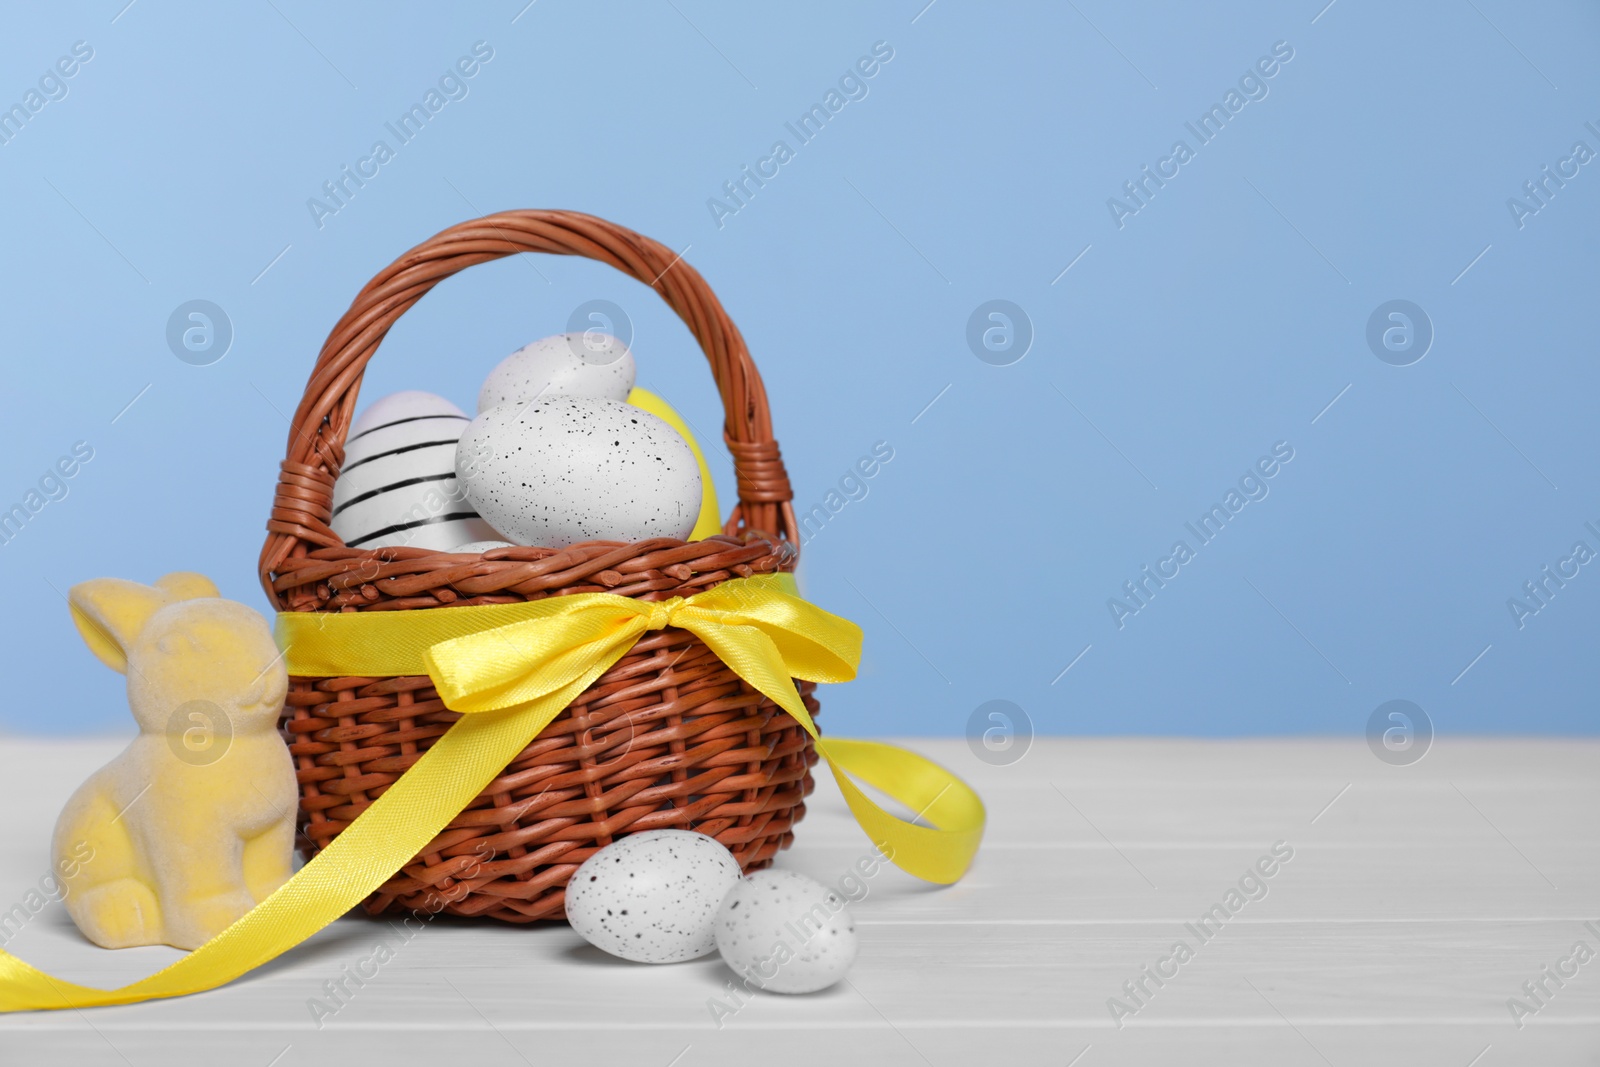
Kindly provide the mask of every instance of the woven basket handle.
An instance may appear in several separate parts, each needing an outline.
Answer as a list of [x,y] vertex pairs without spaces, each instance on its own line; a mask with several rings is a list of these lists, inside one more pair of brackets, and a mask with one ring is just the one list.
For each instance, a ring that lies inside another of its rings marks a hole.
[[772,429],[764,386],[741,335],[702,276],[667,247],[626,228],[589,215],[563,210],[522,210],[499,213],[448,228],[402,255],[364,287],[326,340],[293,420],[260,563],[260,576],[271,598],[270,576],[284,559],[316,548],[344,545],[330,527],[333,491],[365,367],[394,323],[435,285],[466,267],[522,252],[585,256],[611,266],[654,288],[687,325],[706,354],[725,409],[724,439],[733,457],[739,500],[723,528],[730,534],[762,532],[799,546],[791,489]]

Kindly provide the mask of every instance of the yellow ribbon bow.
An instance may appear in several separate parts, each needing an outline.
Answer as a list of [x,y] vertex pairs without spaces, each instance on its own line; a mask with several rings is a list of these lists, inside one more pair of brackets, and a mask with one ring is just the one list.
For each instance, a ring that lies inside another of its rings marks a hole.
[[[859,628],[800,599],[788,574],[729,580],[708,591],[653,604],[607,593],[578,594],[522,603],[396,612],[279,614],[277,632],[291,676],[398,676],[428,674],[443,702],[462,717],[362,814],[278,890],[209,942],[152,976],[115,990],[102,990],[57,980],[0,950],[0,1011],[53,1009],[136,1002],[215,989],[289,950],[356,906],[425,848],[555,717],[649,631],[672,626],[692,632],[741,677],[789,713],[815,740],[861,827],[898,866],[925,880],[947,884],[962,877],[982,837],[985,813],[977,793],[943,768],[906,750],[874,742],[820,737],[791,679],[843,682],[855,676],[862,636]],[[933,825],[907,822],[879,807],[849,779],[847,771],[910,808]]]

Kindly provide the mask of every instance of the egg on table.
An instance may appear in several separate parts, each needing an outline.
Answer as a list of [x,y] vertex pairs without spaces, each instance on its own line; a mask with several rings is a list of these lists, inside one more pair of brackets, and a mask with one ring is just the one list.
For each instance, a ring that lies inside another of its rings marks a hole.
[[544,396],[573,395],[620,401],[626,400],[635,383],[636,367],[633,355],[619,338],[591,331],[560,334],[534,341],[501,361],[487,377],[478,397],[478,413],[507,404],[522,405]]
[[345,461],[334,486],[331,528],[349,547],[369,549],[393,545],[445,551],[465,542],[500,538],[472,506],[459,486],[457,470],[457,443],[469,421],[465,413],[445,398],[417,390],[388,395],[374,402],[352,423],[345,444]]
[[659,417],[620,401],[556,394],[521,404],[509,404],[483,411],[463,430],[455,457],[470,506],[505,537],[520,544],[559,548],[590,540],[635,541],[659,537],[685,539],[696,528],[702,505],[702,481],[695,455],[681,435]]
[[858,942],[853,920],[840,893],[798,872],[769,869],[750,874],[728,892],[715,918],[714,935],[717,948],[729,967],[761,988],[780,993],[809,993],[831,986],[844,977],[857,956]]
[[572,874],[565,891],[565,909],[571,927],[589,943],[613,955],[644,963],[669,963],[697,958],[715,951],[713,924],[722,900],[740,880],[740,868],[731,853],[711,836],[689,831],[668,829],[632,834],[598,850]]

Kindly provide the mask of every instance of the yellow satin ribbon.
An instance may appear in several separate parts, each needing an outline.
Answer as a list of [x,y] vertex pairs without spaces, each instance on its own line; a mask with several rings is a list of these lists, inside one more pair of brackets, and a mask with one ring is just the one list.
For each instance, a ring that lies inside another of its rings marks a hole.
[[[386,792],[278,890],[212,940],[158,973],[119,989],[101,990],[55,979],[0,950],[0,1011],[76,1008],[179,996],[219,987],[289,950],[353,908],[423,850],[559,713],[649,631],[674,626],[695,634],[734,671],[793,717],[817,742],[859,824],[898,866],[927,881],[948,884],[962,877],[977,849],[986,819],[981,801],[971,788],[940,766],[906,750],[874,742],[820,737],[791,679],[839,683],[855,676],[862,634],[855,625],[799,599],[788,574],[732,580],[693,596],[652,603],[606,593],[579,594],[523,603],[396,612],[279,614],[277,632],[290,674],[298,676],[429,676],[447,707],[464,715]],[[867,797],[846,775],[847,771],[912,809],[927,827],[893,816]]]

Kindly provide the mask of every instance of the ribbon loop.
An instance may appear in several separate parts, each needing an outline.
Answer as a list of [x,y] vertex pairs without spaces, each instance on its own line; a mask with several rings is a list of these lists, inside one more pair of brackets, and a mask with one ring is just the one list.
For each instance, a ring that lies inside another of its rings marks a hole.
[[[516,619],[433,644],[422,651],[416,673],[427,673],[448,708],[463,713],[498,710],[544,697],[566,686],[599,659],[609,657],[614,662],[647,628],[647,615],[606,610],[608,605],[577,605],[561,626],[550,616]],[[474,607],[439,611],[477,611]],[[391,613],[393,618],[403,618],[403,613]]]
[[[278,615],[277,634],[291,675],[305,677],[428,675],[446,706],[464,715],[370,806],[284,885],[212,940],[156,974],[116,990],[96,989],[54,979],[0,950],[0,1011],[76,1008],[184,995],[221,986],[297,945],[354,907],[422,851],[546,726],[649,631],[675,626],[695,634],[740,677],[787,711],[815,741],[861,826],[898,866],[930,882],[954,883],[971,864],[986,818],[978,795],[943,767],[892,745],[820,737],[792,680],[838,682],[852,679],[860,658],[861,630],[799,598],[791,576],[779,574],[729,580],[707,592],[651,603],[607,593],[577,594],[530,602],[389,612]],[[889,813],[864,794],[846,774],[851,772],[918,813],[910,823]]]

